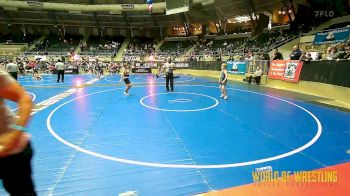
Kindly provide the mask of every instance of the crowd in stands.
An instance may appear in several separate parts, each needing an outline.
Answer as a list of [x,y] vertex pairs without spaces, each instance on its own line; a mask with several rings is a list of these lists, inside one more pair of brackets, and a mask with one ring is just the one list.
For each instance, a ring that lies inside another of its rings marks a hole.
[[109,39],[102,39],[102,40],[98,37],[91,37],[88,42],[80,41],[79,45],[81,52],[82,55],[99,55],[97,56],[105,55],[115,57],[122,43],[124,38],[120,37],[117,37]]
[[343,60],[345,59],[350,60],[350,41],[346,42],[348,43],[343,43],[337,44],[333,46],[328,47],[324,54],[322,56],[322,60]]
[[260,47],[260,51],[262,51],[266,52],[271,50],[285,43],[291,39],[294,35],[294,34],[289,31],[281,31],[283,30],[277,31],[272,30],[262,34],[262,35],[257,38],[257,42]]
[[81,36],[69,35],[65,35],[64,37],[56,36],[50,36],[49,38],[42,40],[37,41],[35,44],[35,48],[30,51],[26,52],[27,54],[46,55],[50,55],[48,54],[55,55],[65,55],[70,51],[74,51],[78,44],[81,38]]
[[188,49],[189,49],[193,46],[194,42],[190,41],[167,41],[163,43],[159,49],[155,54],[155,60],[159,60],[163,61],[170,57],[176,60],[177,61],[181,60],[181,57],[184,56]]
[[290,40],[294,35],[287,31],[273,31],[273,30],[259,36],[257,39],[247,38],[240,38],[224,40],[210,40],[198,41],[194,50],[188,58],[189,61],[203,61],[207,60],[216,61],[221,61],[223,58],[223,56],[227,56],[231,59],[239,59],[246,58],[251,59],[251,53],[258,54],[252,56],[262,56],[262,58],[265,59],[263,56],[266,56],[266,53]]
[[[135,61],[163,61],[170,57],[176,61],[211,61],[238,60],[246,60],[250,61],[263,60],[270,60],[284,59],[299,60],[307,62],[314,60],[339,60],[346,59],[350,60],[350,42],[337,44],[329,46],[326,51],[318,53],[300,50],[296,45],[291,52],[291,55],[283,57],[281,53],[276,50],[271,57],[267,54],[268,52],[292,39],[296,35],[287,30],[272,30],[262,34],[256,38],[241,38],[217,40],[215,39],[201,39],[197,41],[165,41],[156,51],[156,43],[153,39],[145,38],[133,38],[125,50],[122,61],[126,62]],[[63,36],[50,36],[46,39],[40,40],[35,44],[36,47],[30,52],[26,52],[23,54],[46,55],[74,56],[77,46],[81,50],[80,55],[95,56],[102,56],[105,54],[114,58],[125,38],[120,37],[109,39],[102,39],[99,37],[92,37],[86,42],[82,41],[82,36],[69,35],[67,34]],[[1,36],[2,39],[7,36]],[[193,50],[188,49],[193,48]]]
[[222,56],[229,56],[234,53],[242,53],[244,49],[242,45],[245,41],[241,39],[235,39],[233,40],[201,40],[197,42],[193,52],[192,52],[188,58],[189,61],[202,61],[210,59],[211,60],[217,61],[221,61],[222,60]]
[[266,59],[265,57],[267,52],[262,51],[258,44],[256,40],[249,39],[241,39],[219,40],[211,40],[197,43],[195,49],[188,58],[189,61],[222,61],[224,56],[228,57],[228,59],[236,60],[249,59],[253,59],[257,58],[262,59]]
[[0,34],[0,43],[2,44],[6,44],[8,45],[13,44],[17,44],[24,43],[30,45],[32,45],[35,40],[38,39],[38,35],[28,34],[19,34],[13,33],[15,34],[10,34],[4,35]]
[[[343,60],[349,60],[350,62],[350,41],[349,41],[345,43],[340,43],[329,46],[325,52],[324,53],[314,52],[316,54],[312,57],[311,52],[303,51],[296,45],[293,48],[290,55],[289,54],[289,59],[287,58],[285,59],[295,60],[299,60],[304,62],[324,60],[334,60],[338,61]],[[283,57],[281,53],[276,49],[275,49],[273,57],[270,59],[275,60],[283,60]]]
[[124,52],[123,61],[138,61],[147,60],[144,58],[148,57],[153,56],[155,52],[155,47],[156,47],[155,43],[153,39],[141,38],[134,38],[129,44],[127,48],[126,48]]

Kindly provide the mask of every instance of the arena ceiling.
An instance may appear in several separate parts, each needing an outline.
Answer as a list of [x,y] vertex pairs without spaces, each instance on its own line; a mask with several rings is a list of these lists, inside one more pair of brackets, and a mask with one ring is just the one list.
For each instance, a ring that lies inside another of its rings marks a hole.
[[[66,27],[72,26],[79,27],[117,28],[144,27],[164,27],[183,24],[185,18],[188,23],[193,23],[223,20],[235,16],[246,15],[250,12],[271,12],[282,7],[286,0],[215,0],[215,3],[209,3],[214,0],[206,0],[209,4],[203,4],[201,0],[192,0],[195,2],[189,12],[181,16],[179,14],[171,15],[167,15],[160,8],[154,14],[149,14],[147,10],[134,11],[130,10],[118,12],[105,10],[101,11],[88,12],[84,11],[71,11],[47,9],[43,9],[39,7],[8,7],[1,4],[3,0],[0,0],[0,24],[23,25],[33,26],[48,25],[54,26],[63,25]],[[112,9],[114,4],[145,4],[145,0],[59,0],[43,0],[36,2],[67,4],[80,4],[82,8],[85,5],[108,5]],[[164,0],[154,0],[155,5],[160,5],[164,5]],[[19,2],[27,2],[16,0]]]

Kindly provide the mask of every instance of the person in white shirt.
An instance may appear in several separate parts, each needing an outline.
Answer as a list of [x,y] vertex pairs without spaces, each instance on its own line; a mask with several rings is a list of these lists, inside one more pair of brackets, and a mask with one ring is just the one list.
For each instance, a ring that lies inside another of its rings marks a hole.
[[166,78],[166,90],[169,91],[169,82],[170,84],[170,89],[173,93],[174,89],[174,78],[173,71],[175,68],[174,62],[173,64],[172,61],[169,57],[168,62],[165,63],[163,67],[164,67],[163,69],[165,70]]
[[12,77],[13,77],[16,81],[18,76],[19,70],[19,69],[18,65],[13,62],[11,62],[6,65],[7,70]]
[[[10,195],[17,196],[35,196],[34,184],[31,176],[32,172],[31,167],[31,160],[33,152],[29,140],[29,134],[25,133],[25,128],[29,120],[33,105],[30,97],[19,84],[4,71],[0,69],[0,180],[2,180],[4,188]],[[18,104],[18,108],[17,116],[11,113],[9,109],[5,105],[4,101],[5,99],[13,101]]]
[[55,67],[57,70],[57,82],[58,84],[61,79],[62,83],[64,82],[64,78],[65,66],[63,62],[59,59],[57,63],[56,62]]
[[252,76],[250,76],[248,81],[250,84],[252,80],[254,77],[254,79],[256,83],[257,84],[259,85],[261,80],[262,72],[261,68],[260,67],[259,65],[256,69],[256,70]]

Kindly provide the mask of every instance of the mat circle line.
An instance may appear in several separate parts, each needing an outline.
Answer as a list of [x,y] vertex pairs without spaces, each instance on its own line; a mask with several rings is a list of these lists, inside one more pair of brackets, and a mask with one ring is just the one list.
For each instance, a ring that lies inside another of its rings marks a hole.
[[[44,81],[44,80],[43,80],[35,81],[36,80],[30,81],[25,81],[26,83],[33,82],[33,84],[23,84],[26,86],[38,86],[38,87],[42,86],[46,86],[58,84],[57,81],[57,79],[54,79],[50,80],[46,80],[45,81],[56,81],[57,82],[44,83],[40,84],[40,83],[38,84],[34,82],[44,82]],[[87,75],[89,76],[85,78],[82,78],[83,82],[85,82],[94,78],[95,77],[91,75]],[[75,82],[73,81],[67,81],[69,82],[60,83],[63,84],[72,84]],[[67,78],[65,75],[65,79]]]
[[[160,93],[148,95],[141,98],[139,102],[140,102],[141,105],[147,108],[161,111],[172,112],[195,112],[207,110],[211,109],[215,107],[219,104],[219,101],[216,99],[214,97],[202,94],[195,93],[181,92],[172,92],[170,93]],[[195,95],[203,97],[206,97],[211,99],[215,101],[216,102],[212,105],[204,108],[194,109],[185,109],[181,110],[169,109],[159,108],[150,106],[144,103],[145,102],[143,101],[149,97],[153,97],[159,95],[163,95],[166,94],[180,94]]]
[[[182,75],[185,76],[192,78],[187,80],[181,81],[173,81],[176,83],[182,83],[194,81],[196,78],[194,76]],[[113,81],[108,78],[113,78],[113,76],[108,76],[103,78],[105,79],[103,80],[110,82],[120,82],[118,81]],[[142,82],[133,82],[131,77],[131,83],[138,84],[142,84],[147,82],[148,81]],[[155,79],[155,83],[160,83],[162,82],[160,82],[156,80]],[[165,83],[165,79],[164,77],[164,81],[163,83]],[[120,78],[117,79],[120,80]]]
[[[77,97],[71,100],[65,102],[58,106],[52,110],[47,118],[46,122],[48,130],[52,136],[62,143],[76,150],[89,155],[108,160],[123,163],[149,167],[170,168],[196,169],[214,169],[231,168],[252,165],[273,161],[288,157],[295,154],[300,152],[308,148],[314,144],[320,137],[322,133],[322,126],[320,120],[311,112],[303,107],[284,99],[270,95],[241,89],[226,88],[230,90],[235,90],[269,97],[287,103],[296,107],[304,111],[312,117],[315,121],[317,125],[317,132],[315,136],[308,142],[302,146],[295,149],[289,152],[267,158],[259,159],[251,161],[234,163],[224,164],[197,165],[175,164],[169,164],[150,162],[146,162],[126,159],[122,158],[114,157],[102,154],[87,150],[69,142],[58,135],[54,130],[51,125],[51,119],[55,112],[67,104],[82,98],[93,95],[118,90],[116,89],[112,89],[100,91]],[[213,88],[219,88],[215,86],[195,85],[180,85],[183,86],[199,86]],[[138,87],[143,87],[142,85]]]

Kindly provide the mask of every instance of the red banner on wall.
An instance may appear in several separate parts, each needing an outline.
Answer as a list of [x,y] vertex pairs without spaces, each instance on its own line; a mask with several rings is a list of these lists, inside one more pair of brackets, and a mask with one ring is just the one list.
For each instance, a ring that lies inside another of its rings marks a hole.
[[274,60],[272,61],[271,62],[269,72],[268,74],[269,78],[273,79],[277,79],[292,82],[298,82],[301,71],[302,70],[303,62],[294,60]]

